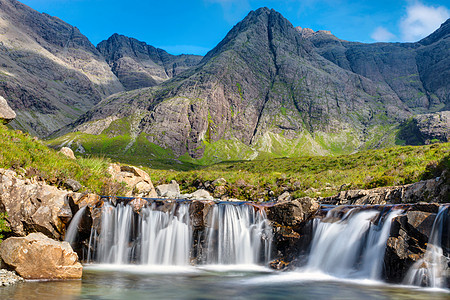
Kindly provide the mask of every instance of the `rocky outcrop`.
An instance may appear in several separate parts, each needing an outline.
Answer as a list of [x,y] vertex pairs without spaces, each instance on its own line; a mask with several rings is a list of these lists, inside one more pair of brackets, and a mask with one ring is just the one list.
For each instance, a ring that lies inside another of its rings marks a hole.
[[114,34],[106,40],[100,42],[97,46],[98,51],[103,55],[114,73],[126,89],[130,90],[154,86],[169,79],[198,64],[203,56],[193,55],[171,55],[162,49],[156,48],[138,40],[118,34]]
[[[405,213],[393,219],[391,229],[390,235],[387,241],[385,259],[385,272],[387,281],[396,282],[400,282],[413,264],[424,256],[430,238],[434,220],[435,220],[440,205],[432,204],[418,204],[407,208]],[[448,255],[449,249],[443,247],[444,255]],[[450,224],[444,224],[445,227]]]
[[51,239],[41,233],[32,233],[25,237],[12,237],[7,239],[0,244],[0,256],[5,264],[16,272],[22,277],[26,279],[80,279],[82,275],[82,266],[78,261],[78,257],[67,242],[59,242]]
[[418,115],[414,116],[414,120],[418,130],[425,144],[429,144],[435,142],[450,142],[450,111],[443,111],[438,113]]
[[324,204],[341,205],[373,205],[396,204],[406,203],[427,202],[447,203],[450,202],[450,177],[448,171],[444,171],[441,176],[436,178],[422,181],[411,184],[401,186],[383,187],[366,190],[356,190],[340,191],[337,195],[320,199],[320,203]]
[[274,233],[274,249],[276,249],[275,261],[270,264],[272,268],[280,270],[292,265],[292,262],[297,262],[301,253],[304,253],[309,247],[312,237],[312,223],[308,221],[319,209],[319,204],[313,199],[306,197],[289,201],[285,201],[275,202],[273,205],[266,207],[267,218],[271,221]]
[[64,233],[67,222],[72,218],[72,212],[69,203],[69,198],[79,198],[81,194],[76,194],[48,185],[43,182],[32,179],[21,178],[15,171],[0,169],[0,211],[6,211],[8,215],[7,220],[14,235],[23,236],[36,231],[41,232],[52,238],[60,239]]
[[6,124],[16,118],[16,114],[7,103],[6,99],[1,96],[0,97],[0,123]]
[[132,166],[121,166],[117,164],[111,164],[108,168],[107,172],[111,175],[112,179],[120,183],[126,183],[126,192],[125,196],[146,197],[153,198],[157,197],[156,191],[153,185],[150,177],[147,173],[140,169],[136,167]]

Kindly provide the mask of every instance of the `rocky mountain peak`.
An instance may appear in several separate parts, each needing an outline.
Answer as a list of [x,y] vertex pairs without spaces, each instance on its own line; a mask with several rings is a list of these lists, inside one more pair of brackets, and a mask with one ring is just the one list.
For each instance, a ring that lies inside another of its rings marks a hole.
[[147,44],[136,39],[115,33],[106,40],[100,42],[97,46],[98,51],[102,53],[112,70],[127,90],[132,90],[140,88],[155,86],[198,64],[203,57],[195,55],[172,55],[163,50]]

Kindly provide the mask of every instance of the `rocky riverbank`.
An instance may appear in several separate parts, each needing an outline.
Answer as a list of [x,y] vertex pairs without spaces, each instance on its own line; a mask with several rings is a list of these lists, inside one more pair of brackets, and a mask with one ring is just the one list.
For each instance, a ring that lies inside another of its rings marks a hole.
[[6,270],[7,269],[0,269],[0,287],[2,286],[6,286],[18,283],[24,281],[24,279],[16,274],[15,272]]

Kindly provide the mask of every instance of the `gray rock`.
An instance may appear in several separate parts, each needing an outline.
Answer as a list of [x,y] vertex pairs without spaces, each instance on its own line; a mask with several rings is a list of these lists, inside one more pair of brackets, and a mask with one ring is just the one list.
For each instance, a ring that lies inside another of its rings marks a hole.
[[214,199],[207,190],[202,189],[198,189],[200,190],[197,190],[191,194],[191,199],[200,200],[214,200]]
[[194,55],[172,55],[161,49],[148,45],[145,43],[132,38],[117,34],[113,34],[112,36],[98,44],[97,48],[105,58],[114,73],[126,89],[130,90],[154,86],[175,76],[191,67],[196,66],[202,58],[202,56]]
[[1,96],[0,97],[0,122],[3,122],[1,123],[6,124],[16,118],[16,114],[7,103],[6,99]]
[[285,191],[287,192],[282,193],[278,198],[278,201],[287,201],[291,200],[291,196],[289,192]]
[[64,187],[75,192],[79,191],[82,187],[82,186],[78,181],[71,179],[69,179],[64,182]]
[[167,198],[176,198],[180,197],[180,188],[177,182],[175,181],[173,181],[169,184],[158,185],[156,188],[157,195],[160,197]]

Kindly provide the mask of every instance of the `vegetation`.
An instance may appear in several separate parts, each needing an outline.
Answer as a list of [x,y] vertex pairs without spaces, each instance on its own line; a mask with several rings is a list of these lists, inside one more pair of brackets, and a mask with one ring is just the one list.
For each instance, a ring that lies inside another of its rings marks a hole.
[[[267,200],[286,191],[291,192],[295,197],[306,196],[327,196],[335,194],[341,190],[360,188],[373,188],[382,186],[407,184],[439,175],[443,169],[450,169],[450,143],[436,144],[421,146],[399,146],[377,150],[365,150],[351,155],[329,156],[306,156],[295,158],[271,158],[248,161],[225,162],[204,166],[195,164],[187,158],[178,158],[186,162],[177,161],[163,149],[156,148],[142,136],[137,137],[136,146],[131,147],[129,155],[115,157],[114,152],[111,158],[86,156],[71,160],[28,135],[18,131],[7,130],[5,126],[0,126],[0,138],[2,146],[0,150],[0,168],[12,168],[25,175],[35,174],[50,183],[58,185],[63,183],[66,178],[72,178],[79,181],[87,189],[100,194],[118,190],[110,187],[114,184],[106,174],[106,169],[112,158],[125,163],[130,163],[141,167],[150,174],[155,185],[169,182],[175,180],[180,183],[184,192],[191,192],[195,189],[205,187],[215,179],[224,178],[227,182],[225,186],[226,192],[230,197],[252,200]],[[167,154],[166,158],[151,160],[151,167],[145,166],[145,162],[138,159],[145,146],[156,155]],[[119,147],[112,142],[109,147]]]
[[0,243],[4,236],[3,234],[11,231],[10,228],[6,222],[7,213],[0,213]]
[[306,196],[327,196],[335,194],[341,190],[355,189],[407,184],[437,176],[445,169],[450,169],[450,143],[421,146],[400,146],[377,150],[368,150],[349,155],[344,155],[335,157],[313,156],[294,158],[283,158],[262,160],[221,163],[188,171],[160,170],[146,169],[156,184],[175,180],[181,184],[184,190],[190,191],[206,182],[210,182],[221,177],[227,180],[227,191],[229,195],[238,198],[269,200],[271,194],[278,195],[285,191],[293,193],[295,197]]
[[4,125],[0,125],[0,168],[13,169],[20,174],[29,177],[35,176],[51,184],[59,186],[63,184],[69,178],[79,181],[84,187],[84,191],[89,191],[99,193],[106,189],[109,189],[113,182],[106,174],[106,170],[111,160],[107,158],[86,157],[73,160],[68,158],[64,155],[54,150],[49,148],[42,142],[26,133],[7,129]]

